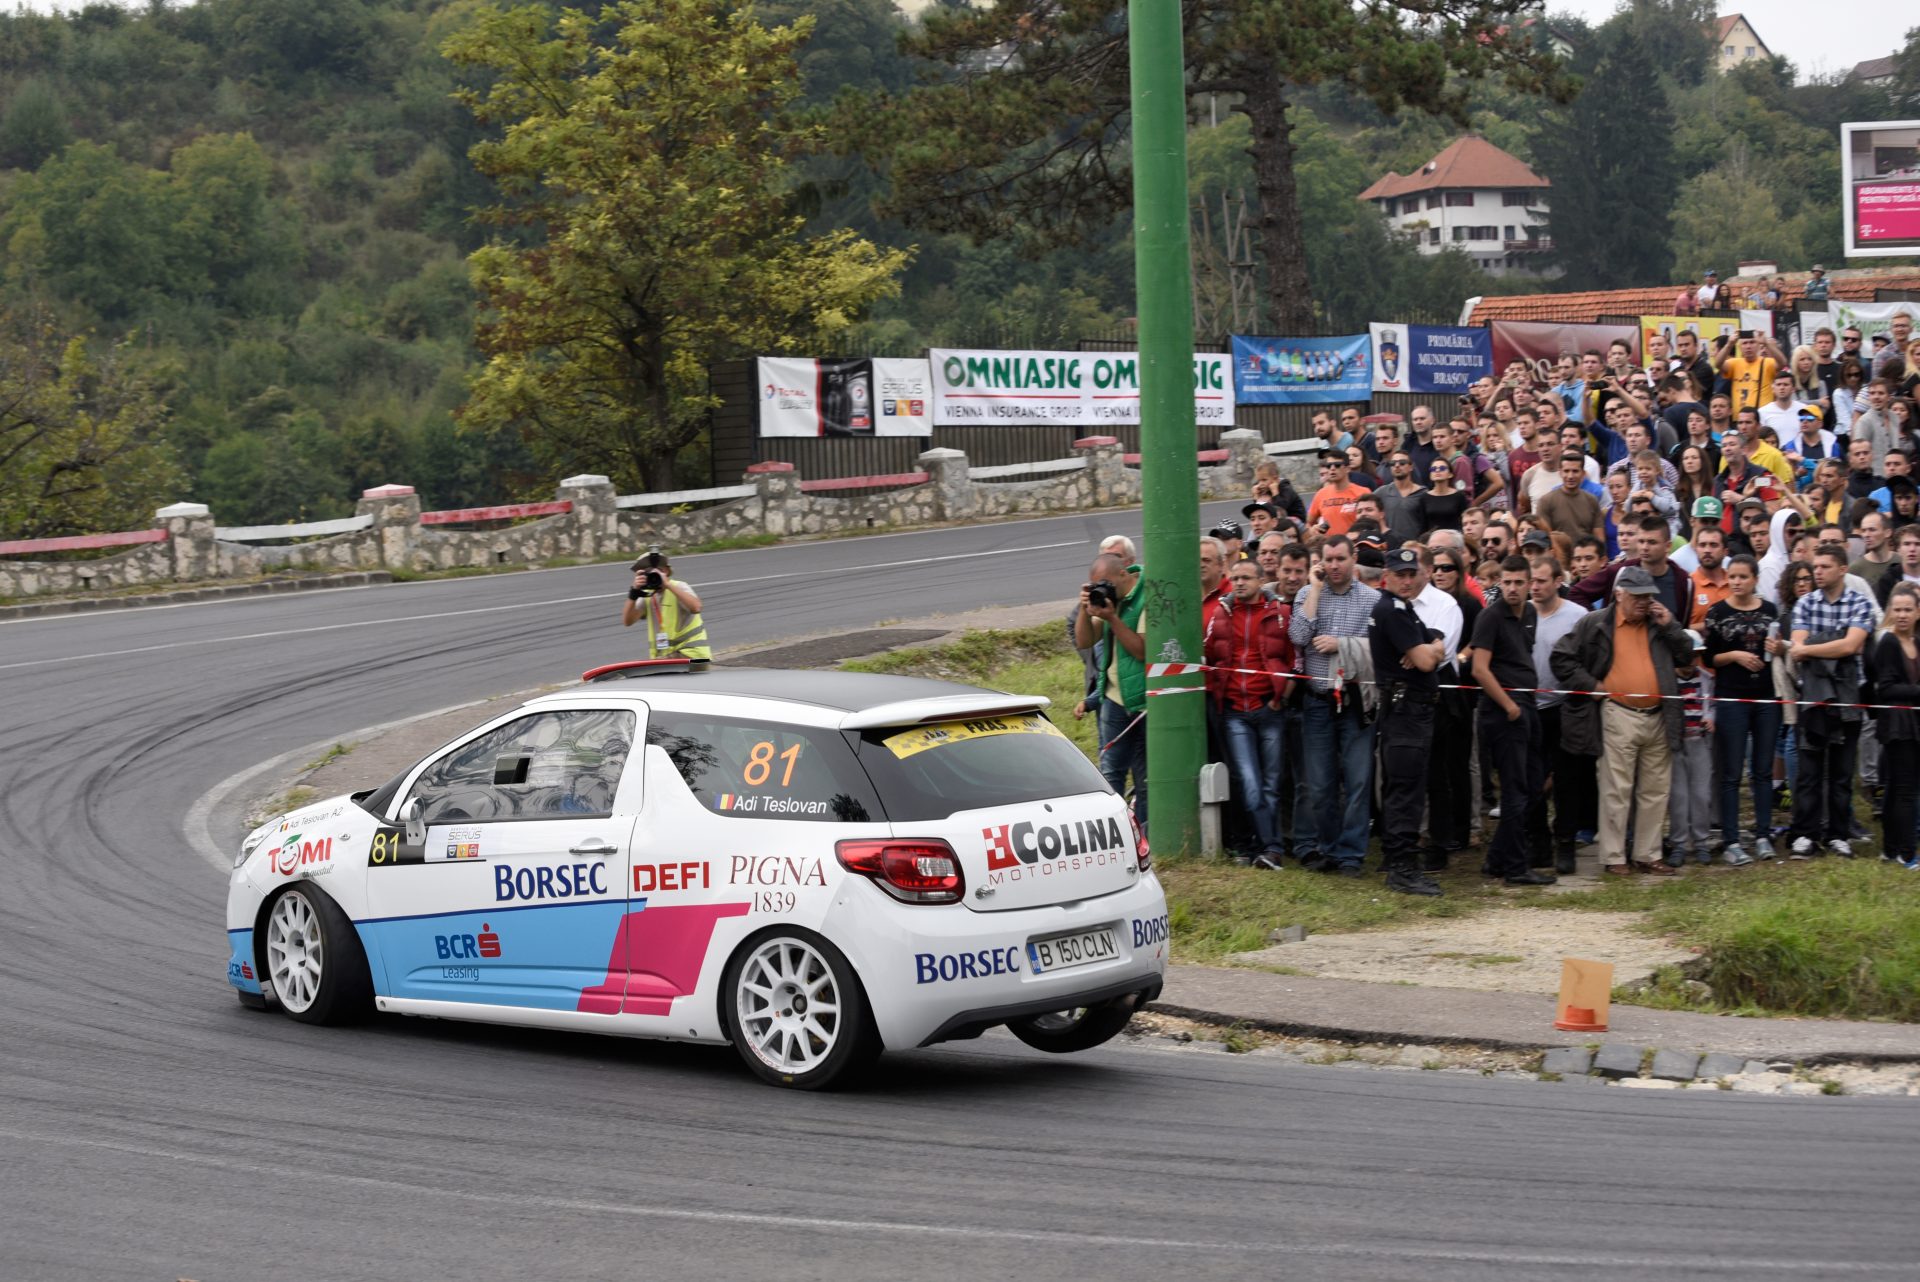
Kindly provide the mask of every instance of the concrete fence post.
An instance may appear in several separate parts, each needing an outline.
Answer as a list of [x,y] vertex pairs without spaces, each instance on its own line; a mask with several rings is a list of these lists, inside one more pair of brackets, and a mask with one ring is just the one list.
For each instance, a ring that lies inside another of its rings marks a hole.
[[1250,494],[1256,466],[1265,460],[1264,439],[1259,431],[1247,428],[1237,428],[1222,432],[1219,444],[1228,451],[1229,457],[1225,467],[1216,471],[1225,492],[1233,494]]
[[949,448],[934,448],[921,453],[918,458],[921,469],[928,474],[933,488],[936,520],[955,521],[970,519],[975,513],[976,506],[968,459],[964,452]]
[[172,577],[178,581],[218,577],[219,569],[214,520],[207,505],[182,502],[158,509],[154,517],[168,532]]
[[615,487],[606,475],[582,474],[562,479],[555,494],[559,500],[572,502],[573,540],[575,545],[569,554],[588,559],[621,551]]
[[1089,436],[1074,441],[1072,448],[1087,460],[1087,473],[1092,491],[1092,504],[1102,506],[1135,500],[1139,497],[1138,479],[1128,475],[1118,438],[1110,436]]
[[752,485],[759,491],[765,533],[779,537],[803,532],[804,498],[799,488],[800,479],[792,463],[779,461],[766,461],[749,466],[745,472],[744,483]]
[[387,484],[365,490],[356,507],[356,515],[370,515],[373,519],[372,530],[378,535],[381,563],[388,568],[412,569],[419,544],[421,505],[413,486]]

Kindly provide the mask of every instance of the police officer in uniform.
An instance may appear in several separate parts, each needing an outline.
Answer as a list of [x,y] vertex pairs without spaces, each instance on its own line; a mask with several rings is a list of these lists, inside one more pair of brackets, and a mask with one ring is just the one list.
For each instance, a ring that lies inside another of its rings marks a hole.
[[1381,765],[1381,826],[1386,884],[1389,889],[1408,894],[1440,896],[1443,889],[1420,869],[1419,840],[1427,786],[1427,761],[1432,745],[1435,706],[1438,694],[1437,670],[1445,660],[1443,634],[1425,624],[1412,606],[1422,587],[1420,554],[1410,547],[1387,553],[1383,593],[1372,613],[1369,634],[1374,673],[1380,689],[1379,746]]

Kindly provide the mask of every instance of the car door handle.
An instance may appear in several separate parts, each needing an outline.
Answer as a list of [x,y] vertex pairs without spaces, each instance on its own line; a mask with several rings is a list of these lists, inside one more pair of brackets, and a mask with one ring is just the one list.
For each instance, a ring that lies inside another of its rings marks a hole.
[[617,847],[601,839],[596,839],[587,840],[581,844],[571,847],[569,853],[578,856],[605,857],[617,853]]

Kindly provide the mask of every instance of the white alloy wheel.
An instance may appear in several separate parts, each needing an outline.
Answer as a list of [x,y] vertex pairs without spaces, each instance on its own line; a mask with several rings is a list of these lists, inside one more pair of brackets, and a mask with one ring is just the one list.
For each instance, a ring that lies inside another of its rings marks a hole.
[[279,897],[269,915],[266,944],[267,970],[277,997],[288,1013],[297,1015],[308,1011],[318,999],[325,966],[324,932],[320,917],[305,894],[297,890]]
[[829,961],[808,942],[783,935],[762,941],[744,960],[735,985],[736,1018],[746,1046],[760,1062],[781,1075],[800,1076],[821,1067],[838,1045],[846,1028],[841,990]]

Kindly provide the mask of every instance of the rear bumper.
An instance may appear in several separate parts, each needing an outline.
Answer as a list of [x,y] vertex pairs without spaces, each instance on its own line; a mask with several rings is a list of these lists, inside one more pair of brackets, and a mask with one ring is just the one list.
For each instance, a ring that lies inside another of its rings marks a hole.
[[925,1046],[945,1041],[969,1039],[1010,1021],[1056,1011],[1094,1005],[1131,995],[1137,995],[1136,1010],[1158,998],[1162,990],[1162,979],[1156,976],[1143,987],[1139,979],[1122,980],[1081,992],[1059,995],[1043,1000],[1031,1000],[955,1014],[937,1028],[919,1044]]

